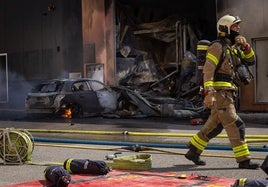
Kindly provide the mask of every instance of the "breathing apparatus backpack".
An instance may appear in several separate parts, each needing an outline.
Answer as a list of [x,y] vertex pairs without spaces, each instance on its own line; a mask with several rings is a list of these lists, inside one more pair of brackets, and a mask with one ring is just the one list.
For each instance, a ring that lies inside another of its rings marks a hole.
[[222,55],[220,61],[219,59],[219,63],[217,66],[215,72],[215,76],[217,72],[221,65],[222,61],[221,59],[224,59],[226,55],[226,43],[221,40],[215,40],[211,42],[207,40],[200,40],[197,44],[197,53],[196,58],[197,56],[196,65],[196,80],[198,85],[203,86],[203,71],[204,65],[206,61],[206,57],[207,51],[210,45],[211,45],[216,42],[221,43],[222,47]]
[[[209,46],[216,42],[218,42],[222,44],[222,54],[221,59],[220,59],[215,71],[215,75],[217,76],[217,72],[221,66],[224,58],[225,58],[227,49],[228,48],[225,42],[219,39],[211,42],[207,40],[200,40],[197,44],[197,51],[196,58],[197,56],[196,65],[196,81],[197,85],[202,86],[203,86],[203,69],[206,59],[207,49],[208,51]],[[254,78],[248,67],[249,66],[254,64],[249,64],[245,62],[240,58],[241,59],[241,63],[237,64],[234,59],[232,54],[231,56],[233,65],[234,65],[235,69],[236,76],[238,80],[246,85]]]
[[200,40],[197,44],[197,49],[196,58],[197,56],[196,65],[196,81],[197,85],[203,86],[203,68],[206,60],[206,56],[207,50],[211,43],[210,41],[206,40]]

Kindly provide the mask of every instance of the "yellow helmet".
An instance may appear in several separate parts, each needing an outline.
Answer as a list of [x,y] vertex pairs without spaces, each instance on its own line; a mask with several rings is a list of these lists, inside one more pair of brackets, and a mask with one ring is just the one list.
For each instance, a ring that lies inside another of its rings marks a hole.
[[217,31],[219,36],[228,36],[230,33],[230,28],[233,24],[240,23],[242,21],[238,16],[228,15],[230,14],[226,15],[220,18],[217,23]]

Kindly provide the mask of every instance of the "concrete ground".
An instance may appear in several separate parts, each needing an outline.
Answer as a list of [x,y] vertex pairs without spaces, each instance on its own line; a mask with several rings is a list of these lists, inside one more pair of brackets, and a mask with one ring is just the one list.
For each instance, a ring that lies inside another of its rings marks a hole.
[[[154,119],[119,119],[89,118],[76,120],[64,119],[46,119],[30,120],[18,117],[15,119],[2,119],[0,122],[0,128],[12,128],[51,130],[69,130],[74,132],[80,130],[84,131],[113,132],[129,132],[176,133],[183,134],[196,133],[201,127],[201,125],[193,126],[189,124],[189,120],[153,118]],[[68,158],[83,158],[95,160],[103,160],[107,154],[112,154],[116,151],[110,151],[109,148],[114,148],[122,152],[121,156],[139,154],[139,153],[122,149],[123,146],[115,145],[78,144],[84,148],[76,148],[41,146],[42,142],[35,142],[34,150],[32,154],[32,159],[33,165],[23,164],[10,165],[6,164],[0,158],[0,186],[3,186],[35,180],[43,180],[43,172],[47,164],[58,163],[62,163]],[[238,165],[233,158],[228,158],[233,156],[232,151],[224,150],[205,150],[203,158],[207,162],[207,166],[196,166],[185,158],[184,154],[187,150],[183,148],[158,148],[156,148],[163,151],[145,151],[151,154],[153,159],[151,171],[164,172],[172,171],[181,174],[188,174],[197,173],[201,175],[234,178],[266,178],[267,176],[261,169],[255,170],[246,170],[238,169]],[[59,132],[47,133],[43,132],[39,133],[30,131],[33,136],[41,138],[50,139],[54,138],[67,140],[82,140],[112,142],[123,142],[142,143],[149,143],[176,145],[184,145],[188,142],[190,137],[152,136],[139,136],[113,135],[108,135],[104,133],[99,135],[67,133]],[[246,135],[268,135],[267,121],[262,116],[248,117]],[[251,154],[256,162],[262,163],[268,152],[252,151]],[[221,138],[211,140],[210,145],[217,145],[221,144],[228,145],[228,139]],[[248,143],[253,148],[259,148],[264,146],[267,143]]]

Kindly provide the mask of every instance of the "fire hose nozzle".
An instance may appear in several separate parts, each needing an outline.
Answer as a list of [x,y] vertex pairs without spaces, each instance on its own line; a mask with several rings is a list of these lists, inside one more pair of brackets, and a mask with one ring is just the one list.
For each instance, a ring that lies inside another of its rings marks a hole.
[[115,152],[114,154],[110,154],[105,156],[105,159],[108,160],[113,160],[115,157],[116,159],[118,154],[122,154],[122,152]]

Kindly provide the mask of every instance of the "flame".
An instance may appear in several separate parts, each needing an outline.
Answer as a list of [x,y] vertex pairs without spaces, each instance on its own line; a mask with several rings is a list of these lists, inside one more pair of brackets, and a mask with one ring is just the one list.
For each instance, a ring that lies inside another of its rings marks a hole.
[[68,119],[72,118],[72,115],[71,108],[69,108],[65,110],[64,114],[60,115],[64,118],[68,118]]

